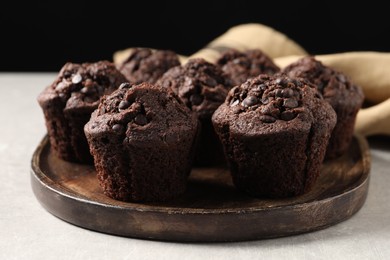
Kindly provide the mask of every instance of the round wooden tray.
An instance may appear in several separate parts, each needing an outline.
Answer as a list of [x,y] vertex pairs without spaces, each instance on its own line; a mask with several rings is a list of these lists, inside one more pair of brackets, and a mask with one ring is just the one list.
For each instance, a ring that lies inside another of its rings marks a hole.
[[239,192],[233,186],[228,170],[216,168],[194,168],[189,179],[187,192],[179,199],[163,203],[127,203],[113,200],[103,194],[98,184],[94,168],[90,166],[66,162],[56,158],[51,152],[48,140],[46,136],[34,153],[32,160],[31,183],[35,195],[44,208],[54,215],[74,225],[101,232],[130,237],[184,242],[189,241],[241,241],[292,235],[322,229],[347,219],[359,210],[365,202],[368,190],[370,163],[369,149],[366,140],[362,137],[355,137],[347,153],[338,159],[324,163],[321,170],[321,176],[312,191],[304,195],[287,199],[255,199]]

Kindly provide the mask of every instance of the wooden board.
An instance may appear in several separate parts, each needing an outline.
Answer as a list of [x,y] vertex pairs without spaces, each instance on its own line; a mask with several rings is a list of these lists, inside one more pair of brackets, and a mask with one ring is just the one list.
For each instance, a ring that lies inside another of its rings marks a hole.
[[240,241],[285,236],[313,231],[327,227],[347,219],[357,212],[365,202],[368,190],[370,163],[369,149],[366,140],[362,137],[355,137],[346,155],[335,160],[324,163],[321,170],[321,176],[311,192],[294,198],[273,200],[253,198],[239,192],[233,186],[228,170],[217,168],[197,168],[192,171],[186,193],[180,198],[170,202],[141,204],[116,201],[105,196],[99,187],[94,168],[90,166],[66,162],[57,158],[51,153],[48,138],[45,137],[35,152],[32,159],[31,183],[36,198],[50,213],[68,222],[81,227],[101,232],[129,237],[183,242],[190,241],[204,242],[219,241]]

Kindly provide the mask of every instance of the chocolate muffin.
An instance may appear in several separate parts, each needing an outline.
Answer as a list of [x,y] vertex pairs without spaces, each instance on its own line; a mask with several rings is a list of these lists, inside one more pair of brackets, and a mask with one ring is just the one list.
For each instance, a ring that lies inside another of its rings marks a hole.
[[117,67],[121,72],[126,77],[128,81],[134,84],[138,84],[144,82],[154,83],[167,71],[171,68],[180,65],[180,62],[176,53],[166,50],[153,50],[146,48],[136,48],[122,64]]
[[329,159],[337,157],[343,154],[348,148],[351,142],[353,134],[356,116],[364,100],[363,90],[358,86],[354,84],[343,74],[334,70],[311,57],[305,57],[291,64],[282,71],[290,77],[301,77],[306,79],[315,85],[324,98],[333,108],[337,115],[337,122],[330,139],[326,154],[326,158]]
[[169,90],[146,83],[131,86],[129,83],[121,85],[119,89],[108,96],[104,96],[98,108],[92,115],[90,120],[85,127],[85,131],[96,168],[99,181],[106,195],[117,200],[128,201],[161,201],[171,199],[185,192],[187,178],[190,172],[198,130],[198,121],[195,115],[180,101],[176,95]]
[[90,153],[83,129],[85,125],[88,121],[92,112],[98,107],[99,100],[101,96],[111,93],[122,83],[127,81],[125,77],[115,68],[114,64],[107,61],[101,61],[94,63],[86,63],[80,64],[68,63],[62,68],[54,82],[43,91],[38,97],[38,101],[44,113],[48,133],[50,140],[51,148],[58,157],[68,161],[87,163],[92,163],[92,157]]
[[248,79],[257,76],[261,74],[268,74],[272,75],[280,71],[279,67],[275,65],[271,58],[261,51],[257,49],[249,50],[243,52],[233,49],[231,49],[224,52],[221,57],[217,61],[217,63],[222,69],[231,79],[234,86],[239,85],[243,83]]
[[214,164],[222,164],[224,160],[222,147],[214,131],[211,121],[211,117],[214,112],[224,101],[231,86],[230,81],[216,65],[209,63],[202,59],[190,59],[185,65],[174,67],[164,74],[156,84],[166,88],[170,88],[175,93],[176,93],[186,106],[190,108],[197,116],[201,122],[202,129],[195,160],[196,166],[208,166]]
[[332,130],[336,122],[336,116],[334,111],[313,86],[303,80],[293,79],[283,76],[260,75],[247,81],[241,85],[233,88],[222,105],[214,113],[212,121],[222,143],[227,157],[235,186],[240,190],[257,197],[269,197],[273,198],[294,196],[302,194],[310,190],[318,177],[328,141]]

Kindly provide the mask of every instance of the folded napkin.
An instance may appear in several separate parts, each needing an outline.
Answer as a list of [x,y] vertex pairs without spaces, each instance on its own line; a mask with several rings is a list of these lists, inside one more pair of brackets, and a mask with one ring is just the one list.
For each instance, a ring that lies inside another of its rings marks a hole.
[[[365,95],[366,103],[371,106],[361,109],[358,114],[355,127],[355,131],[366,136],[380,134],[390,135],[390,53],[366,52],[349,52],[343,53],[324,55],[316,55],[315,58],[321,61],[325,64],[345,74],[351,78],[354,83],[362,87]],[[243,51],[250,49],[260,49],[273,58],[276,64],[282,68],[302,57],[308,54],[303,48],[285,35],[269,27],[259,24],[244,24],[233,27],[223,34],[211,42],[204,48],[189,57],[180,56],[181,62],[185,63],[188,58],[202,57],[210,62],[215,62],[223,51],[227,49],[232,48]],[[119,65],[123,60],[127,58],[132,48],[114,53],[114,62]]]

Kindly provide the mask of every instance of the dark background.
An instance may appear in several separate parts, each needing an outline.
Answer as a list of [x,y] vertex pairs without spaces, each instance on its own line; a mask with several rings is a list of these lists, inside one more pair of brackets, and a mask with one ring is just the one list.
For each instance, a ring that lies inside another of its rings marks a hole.
[[14,1],[2,4],[0,11],[1,52],[0,61],[0,71],[58,71],[66,61],[82,62],[106,59],[111,60],[114,51],[134,46],[151,47],[161,49],[170,49],[182,54],[188,55],[196,51],[232,26],[243,23],[256,22],[268,25],[284,33],[299,43],[312,54],[367,50],[380,51],[390,51],[390,36],[389,8],[371,2],[344,7],[330,1],[314,1],[310,4],[301,5],[294,2],[274,1],[274,3],[261,1],[180,1],[181,4],[168,2],[128,1],[129,2],[109,1],[91,2],[70,0],[61,2],[53,1],[28,2]]

